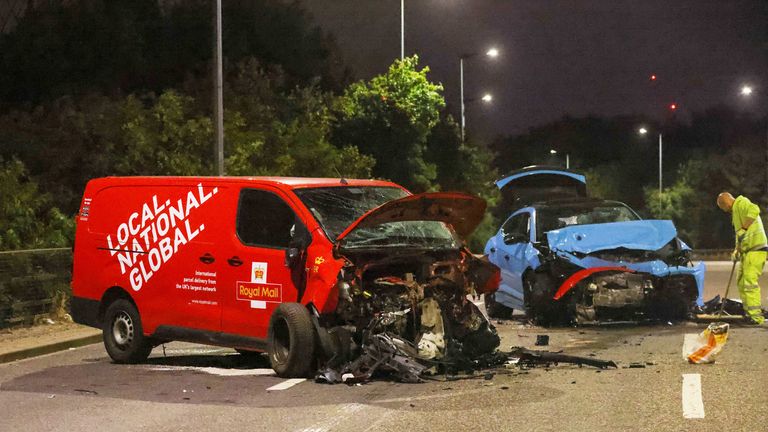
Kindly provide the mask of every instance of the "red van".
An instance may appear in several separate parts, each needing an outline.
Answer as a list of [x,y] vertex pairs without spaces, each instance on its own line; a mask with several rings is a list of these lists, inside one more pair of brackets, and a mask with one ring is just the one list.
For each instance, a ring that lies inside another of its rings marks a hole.
[[[414,195],[392,182],[366,180],[262,177],[107,177],[88,182],[78,216],[74,252],[71,310],[74,321],[102,329],[106,351],[116,363],[132,363],[145,361],[153,347],[172,339],[230,347],[242,352],[267,351],[273,368],[281,376],[306,376],[328,359],[351,358],[375,316],[381,331],[401,334],[416,346],[422,342],[439,355],[447,350],[444,337],[478,348],[472,338],[494,330],[466,295],[493,291],[498,285],[498,269],[468,252],[461,239],[472,232],[485,213],[485,200],[462,193],[430,193]],[[418,320],[428,299],[430,311],[438,304],[447,320],[439,331]],[[402,317],[382,321],[383,313]]]

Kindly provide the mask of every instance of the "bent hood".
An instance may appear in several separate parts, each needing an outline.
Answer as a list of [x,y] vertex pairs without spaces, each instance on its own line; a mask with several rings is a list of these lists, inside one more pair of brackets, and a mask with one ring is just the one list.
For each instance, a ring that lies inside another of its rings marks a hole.
[[486,209],[486,203],[484,199],[472,195],[455,192],[434,192],[407,196],[399,199],[387,202],[369,211],[354,222],[343,232],[338,236],[337,241],[341,240],[358,228],[364,228],[391,222],[410,221],[440,221],[451,225],[459,236],[466,239],[482,220]]
[[659,250],[671,241],[678,235],[672,220],[641,220],[635,221],[582,225],[577,225],[550,231],[546,233],[550,249],[555,250],[588,254],[598,251],[621,248],[652,251]]

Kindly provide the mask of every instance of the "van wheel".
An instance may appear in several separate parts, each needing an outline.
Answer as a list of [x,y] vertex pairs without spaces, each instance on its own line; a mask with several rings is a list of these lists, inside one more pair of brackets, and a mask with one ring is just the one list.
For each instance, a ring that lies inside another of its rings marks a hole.
[[315,355],[315,330],[308,310],[302,305],[298,303],[281,303],[273,313],[270,321],[268,341],[268,352],[271,365],[278,376],[287,378],[298,377],[307,377],[312,372],[311,368],[314,363]]
[[125,299],[119,299],[110,304],[105,313],[102,330],[105,348],[110,357],[117,363],[138,363],[147,359],[153,347],[150,339],[143,334],[143,329],[138,311],[132,303]]

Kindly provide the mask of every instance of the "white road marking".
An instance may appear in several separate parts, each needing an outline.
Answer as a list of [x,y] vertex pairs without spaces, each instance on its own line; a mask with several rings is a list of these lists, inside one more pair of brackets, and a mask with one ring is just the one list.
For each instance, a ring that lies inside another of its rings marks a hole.
[[303,382],[307,380],[304,378],[296,378],[292,379],[289,379],[273,386],[266,389],[268,391],[276,391],[285,390]]
[[219,376],[274,376],[275,372],[271,369],[262,368],[252,369],[233,369],[209,367],[176,366],[175,366],[159,366],[150,368],[148,370],[163,371],[188,370],[197,371]]
[[701,374],[682,374],[682,403],[683,417],[689,419],[700,419],[705,417],[701,388]]
[[350,403],[348,404],[343,404],[337,407],[335,411],[324,421],[315,424],[309,427],[299,430],[299,432],[327,432],[339,426],[342,422],[348,419],[352,414],[367,408],[367,405],[355,403]]

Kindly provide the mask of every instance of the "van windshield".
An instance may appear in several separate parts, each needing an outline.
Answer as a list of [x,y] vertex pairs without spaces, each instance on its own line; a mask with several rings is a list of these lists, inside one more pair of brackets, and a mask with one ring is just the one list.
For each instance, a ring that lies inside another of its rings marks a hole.
[[[353,223],[370,210],[390,201],[405,197],[409,194],[400,188],[390,187],[370,187],[350,186],[348,187],[333,187],[298,189],[294,191],[299,198],[312,213],[324,230],[329,239],[333,241]],[[345,247],[350,248],[360,247],[417,246],[425,247],[456,248],[458,243],[452,231],[443,222],[429,221],[400,221],[385,223],[370,227],[358,228],[345,237]]]

